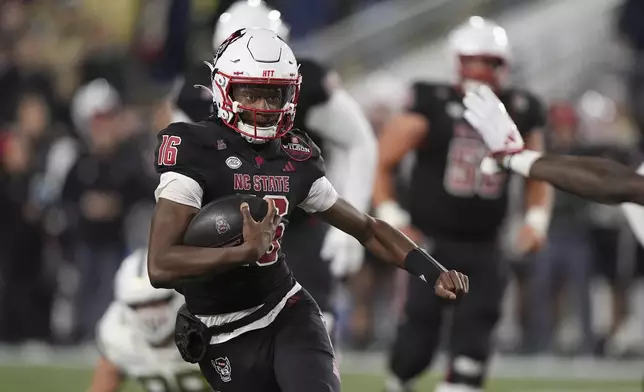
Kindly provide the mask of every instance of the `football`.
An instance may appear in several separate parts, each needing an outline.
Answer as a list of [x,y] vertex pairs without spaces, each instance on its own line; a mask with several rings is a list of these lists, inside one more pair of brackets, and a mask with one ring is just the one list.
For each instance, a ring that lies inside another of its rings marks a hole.
[[227,247],[239,245],[243,242],[243,218],[240,211],[240,205],[244,202],[248,203],[251,215],[256,221],[263,219],[267,212],[268,208],[268,203],[263,199],[258,197],[247,195],[232,195],[215,200],[203,207],[197,215],[193,218],[184,235],[183,243],[188,246],[205,247]]

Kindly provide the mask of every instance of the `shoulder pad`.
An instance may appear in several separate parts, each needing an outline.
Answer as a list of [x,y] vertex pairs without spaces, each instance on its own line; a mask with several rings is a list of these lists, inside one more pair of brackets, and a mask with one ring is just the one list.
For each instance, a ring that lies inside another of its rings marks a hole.
[[425,113],[438,105],[441,105],[453,98],[455,95],[455,88],[451,85],[443,83],[437,83],[421,81],[417,81],[412,84],[410,93],[408,110],[421,113]]
[[505,95],[509,109],[510,109],[518,113],[527,112],[534,108],[536,105],[540,106],[541,104],[538,98],[533,94],[525,90],[517,88],[514,88],[506,90]]
[[425,82],[417,82],[412,84],[412,88],[415,95],[419,98],[423,100],[440,101],[446,101],[452,98],[455,94],[455,89],[453,85],[443,83]]
[[295,161],[305,161],[314,158],[319,158],[321,154],[319,147],[316,145],[308,134],[298,129],[293,129],[281,138],[281,147],[285,154]]
[[169,125],[166,128],[159,132],[159,135],[174,135],[179,136],[183,138],[189,138],[192,140],[199,140],[200,132],[204,132],[204,126],[200,123],[196,123],[176,122]]
[[201,174],[203,167],[203,152],[206,145],[214,144],[218,136],[218,132],[210,127],[208,121],[196,123],[173,123],[157,135],[157,147],[155,151],[155,166],[158,173],[172,171],[189,176],[198,182],[203,185]]
[[503,100],[509,112],[515,116],[519,116],[524,119],[527,127],[531,128],[544,126],[546,122],[546,116],[545,109],[539,98],[526,90],[517,88],[512,88],[505,91]]

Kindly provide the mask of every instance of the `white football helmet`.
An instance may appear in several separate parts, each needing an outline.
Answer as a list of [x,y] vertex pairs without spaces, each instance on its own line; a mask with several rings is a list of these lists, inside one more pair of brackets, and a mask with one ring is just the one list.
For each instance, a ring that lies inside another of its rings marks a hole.
[[115,300],[124,306],[127,323],[139,333],[152,345],[157,345],[162,343],[174,332],[176,315],[184,300],[183,296],[171,289],[156,289],[151,285],[147,270],[147,250],[137,250],[123,261],[115,277]]
[[277,10],[269,8],[262,0],[242,0],[235,3],[231,6],[220,16],[215,28],[213,36],[213,45],[214,51],[234,32],[243,28],[254,27],[268,29],[273,31],[283,40],[288,41],[290,29],[288,25],[281,19],[281,13]]
[[120,95],[112,85],[105,79],[95,79],[79,88],[72,98],[71,107],[71,114],[74,125],[81,134],[85,135],[89,130],[89,126],[91,121],[94,116],[111,112],[118,108],[121,103]]
[[[281,137],[292,128],[295,115],[301,80],[298,63],[290,47],[272,30],[260,28],[245,28],[235,32],[222,43],[215,55],[214,64],[206,63],[211,68],[213,98],[218,117],[229,127],[240,133],[251,143],[261,143]],[[245,106],[233,99],[232,90],[234,85],[245,85],[281,88],[281,103],[279,109],[255,108]],[[242,120],[242,113],[251,114],[250,118],[257,119],[257,115],[275,117],[270,125],[258,126],[255,120]]]
[[449,33],[448,40],[450,50],[452,58],[460,69],[460,76],[462,82],[473,81],[494,85],[499,82],[497,79],[498,75],[482,70],[471,71],[463,69],[460,65],[463,59],[469,57],[477,57],[498,60],[500,65],[507,66],[511,60],[511,49],[507,35],[506,30],[494,22],[485,19],[479,16],[471,16],[467,22],[459,26]]

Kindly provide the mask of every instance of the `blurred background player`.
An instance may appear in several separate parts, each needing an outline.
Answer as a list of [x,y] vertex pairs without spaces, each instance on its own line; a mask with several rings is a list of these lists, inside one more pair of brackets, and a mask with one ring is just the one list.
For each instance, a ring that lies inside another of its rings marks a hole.
[[[406,112],[390,120],[380,135],[379,163],[374,192],[374,203],[377,216],[401,229],[413,238],[425,241],[428,247],[450,266],[467,271],[478,286],[477,295],[465,299],[453,308],[449,341],[449,363],[445,382],[436,391],[482,391],[488,361],[492,350],[492,335],[501,311],[501,302],[507,279],[506,266],[502,263],[499,248],[499,232],[507,210],[507,179],[504,173],[485,175],[479,171],[480,162],[489,152],[477,133],[463,119],[464,109],[461,102],[463,92],[482,84],[489,85],[499,93],[531,148],[541,150],[543,142],[541,127],[545,125],[541,105],[533,95],[525,91],[506,87],[504,78],[511,59],[509,42],[504,29],[496,24],[479,17],[473,17],[450,33],[449,40],[459,75],[458,85],[418,82],[413,85],[411,101]],[[408,279],[406,303],[389,360],[389,369],[392,374],[386,388],[390,392],[407,390],[409,381],[420,375],[429,365],[438,347],[442,323],[446,309],[440,301],[435,301],[421,284]],[[550,199],[548,185],[530,180],[526,184],[525,221],[518,238],[520,252],[535,252],[542,246],[547,228]],[[397,203],[392,184],[392,172],[409,152],[416,152],[416,161],[411,175],[409,213]]]
[[196,365],[185,363],[176,348],[173,337],[177,311],[184,302],[183,296],[171,289],[154,289],[150,283],[147,271],[147,252],[140,248],[123,260],[114,280],[115,298],[98,324],[96,338],[101,355],[95,367],[92,382],[88,392],[115,392],[121,390],[128,379],[133,379],[140,383],[145,392],[166,391],[180,392],[185,391],[202,392],[211,391]]
[[[305,131],[323,151],[329,178],[340,194],[361,211],[367,211],[369,207],[377,153],[376,141],[369,123],[357,103],[343,88],[337,74],[311,59],[299,59],[302,81],[294,128]],[[363,247],[351,237],[300,210],[296,210],[289,222],[289,228],[282,244],[289,266],[298,280],[312,295],[323,312],[329,331],[333,329],[334,321],[332,299],[334,288],[333,280],[352,274],[360,268],[364,253]],[[231,34],[242,27],[259,27],[271,29],[283,39],[289,41],[289,28],[281,18],[280,12],[267,6],[264,2],[243,0],[236,2],[219,17],[213,36],[213,49],[217,48]],[[212,108],[212,100],[208,92],[194,85],[210,86],[208,69],[201,64],[187,72],[177,99],[172,121],[198,121],[208,116]]]

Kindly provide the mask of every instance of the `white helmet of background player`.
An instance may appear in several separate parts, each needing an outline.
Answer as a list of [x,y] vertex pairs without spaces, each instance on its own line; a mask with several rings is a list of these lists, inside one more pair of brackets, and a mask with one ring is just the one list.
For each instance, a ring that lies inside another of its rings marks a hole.
[[83,137],[88,137],[92,121],[97,117],[111,114],[120,107],[121,103],[120,95],[112,85],[105,79],[96,79],[78,88],[72,99],[71,106],[71,116],[75,127]]
[[503,75],[511,59],[511,49],[505,29],[493,22],[478,16],[471,16],[467,22],[454,29],[449,35],[449,47],[456,64],[460,81],[466,88],[469,83],[484,83],[494,88],[499,88],[502,84]]
[[176,315],[184,300],[183,296],[171,289],[156,289],[151,285],[147,271],[147,250],[137,250],[123,261],[115,277],[115,300],[124,306],[127,323],[144,337],[146,341],[153,345],[161,344],[174,332]]
[[215,28],[213,36],[213,47],[215,51],[232,33],[243,28],[254,27],[267,29],[271,30],[284,40],[288,41],[290,29],[288,25],[281,19],[281,13],[274,9],[269,8],[262,0],[242,0],[235,3],[224,12],[220,17]]
[[211,69],[213,98],[217,115],[227,126],[240,133],[251,143],[262,143],[283,136],[292,128],[295,115],[301,80],[296,59],[290,47],[273,30],[258,28],[245,28],[235,32],[222,43],[215,55],[214,64],[208,64]]

